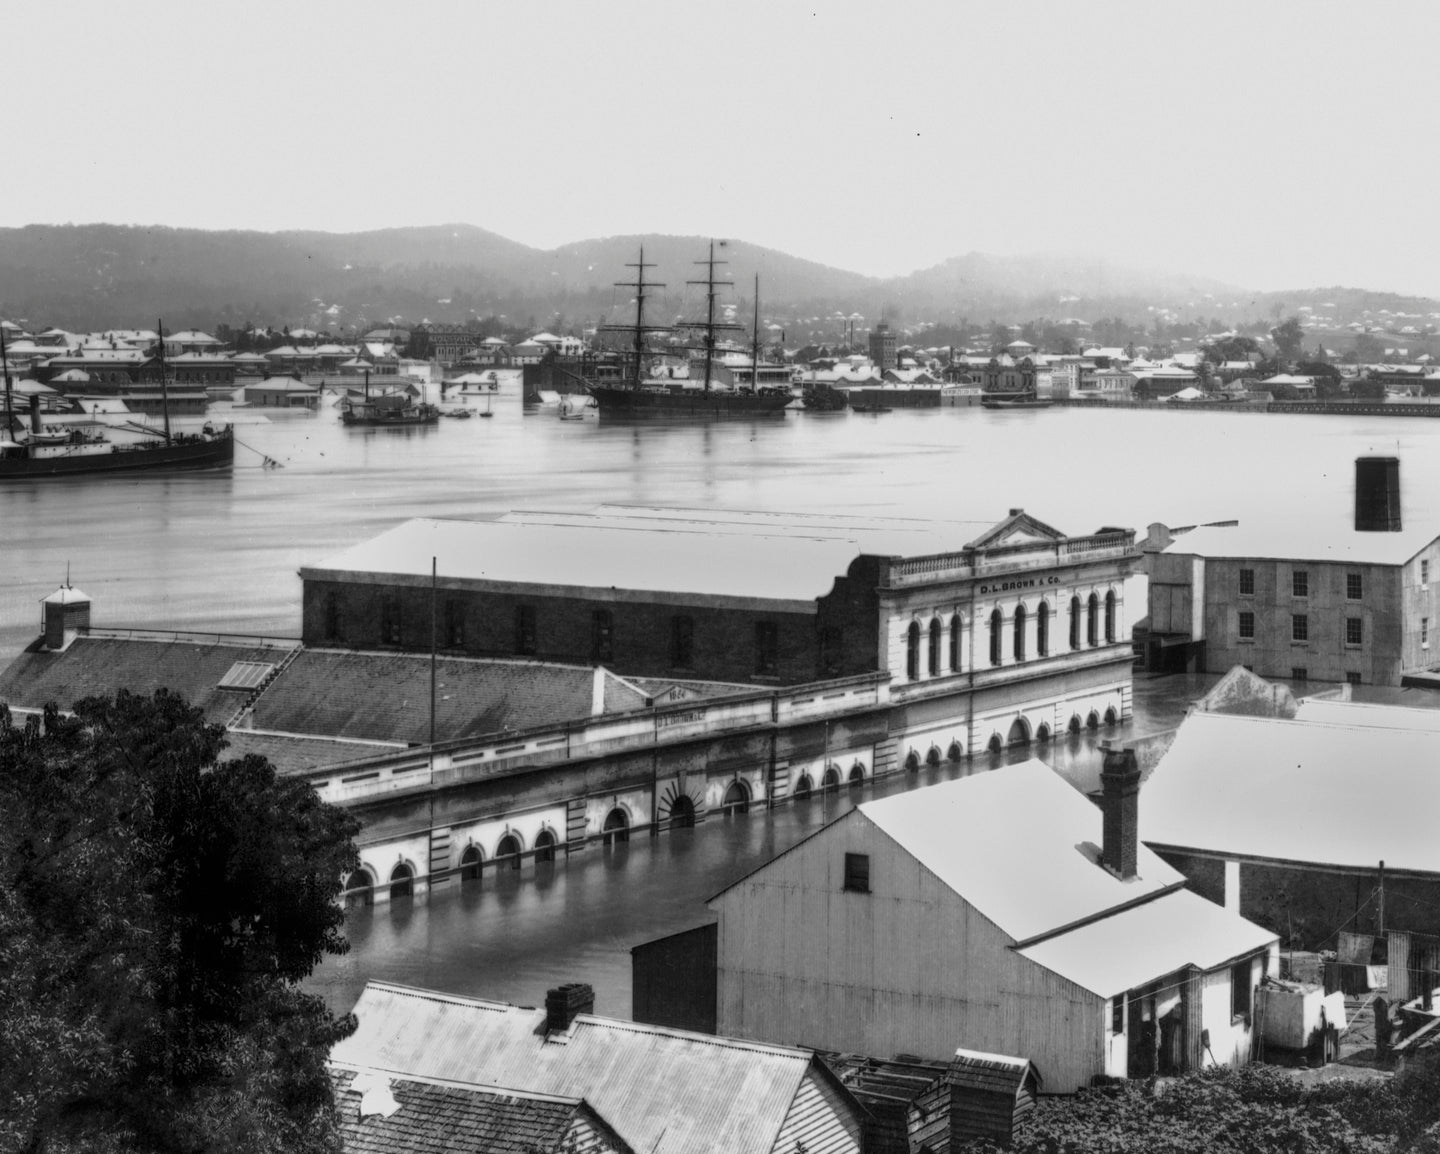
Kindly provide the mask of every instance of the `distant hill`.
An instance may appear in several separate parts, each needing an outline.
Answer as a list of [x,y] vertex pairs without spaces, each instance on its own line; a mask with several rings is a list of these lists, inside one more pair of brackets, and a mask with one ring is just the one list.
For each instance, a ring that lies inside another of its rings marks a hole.
[[[503,313],[515,327],[621,319],[629,316],[631,293],[614,282],[633,280],[633,263],[643,243],[650,277],[668,286],[654,297],[656,320],[697,312],[704,292],[684,283],[701,276],[708,238],[653,235],[591,239],[541,251],[471,225],[455,224],[356,233],[216,231],[94,224],[0,229],[0,315],[36,324],[88,329],[149,325],[162,316],[168,327],[243,325],[369,326],[390,320],[451,322]],[[881,279],[827,266],[735,239],[716,251],[735,287],[721,298],[748,320],[757,272],[764,315],[794,322],[858,312],[869,322],[889,314],[907,323],[968,317],[973,321],[1112,316],[1143,321],[1152,308],[1178,309],[1190,316],[1263,317],[1273,299],[1201,278],[1123,268],[1101,260],[1049,255],[998,257],[972,252],[902,277]]]

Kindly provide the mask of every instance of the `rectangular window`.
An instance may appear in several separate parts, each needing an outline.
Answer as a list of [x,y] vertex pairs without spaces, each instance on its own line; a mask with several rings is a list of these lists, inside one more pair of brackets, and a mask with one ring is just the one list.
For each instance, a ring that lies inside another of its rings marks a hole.
[[1297,598],[1302,597],[1308,597],[1308,571],[1302,570],[1295,570],[1292,574],[1292,595]]
[[1292,614],[1292,642],[1308,642],[1308,614]]
[[1347,645],[1363,645],[1363,618],[1346,617],[1346,635],[1345,639]]
[[380,625],[381,629],[381,642],[385,644],[399,644],[401,640],[401,624],[400,603],[397,596],[386,594],[381,597]]
[[515,642],[515,652],[519,655],[533,655],[537,652],[536,613],[535,607],[531,605],[521,605],[516,607],[515,622],[516,629]]
[[1352,685],[1358,685],[1362,684],[1361,674],[1357,672],[1347,672],[1345,675],[1346,683]]
[[1428,618],[1421,618],[1421,646],[1428,648]]
[[613,615],[609,609],[597,609],[592,612],[592,660],[599,662],[608,662],[613,660]]
[[1253,596],[1255,591],[1255,570],[1251,568],[1240,568],[1238,572],[1239,586],[1239,595]]
[[1291,680],[1295,682],[1308,682],[1308,669],[1305,667],[1292,667],[1291,672]]
[[868,854],[846,853],[844,864],[844,891],[866,893],[870,892],[870,858]]
[[444,623],[444,637],[446,646],[453,648],[462,648],[465,643],[465,627],[463,602],[453,599],[449,599],[445,602]]
[[671,634],[671,664],[677,668],[688,669],[693,666],[693,640],[694,626],[693,619],[688,616],[680,615],[672,617]]
[[1231,971],[1232,999],[1232,1017],[1238,1018],[1249,1014],[1251,1007],[1251,962],[1247,960],[1233,964]]
[[1124,1033],[1124,1017],[1125,995],[1116,995],[1111,1001],[1111,1014],[1110,1033],[1119,1035]]
[[1422,559],[1420,563],[1420,580],[1422,585],[1428,585],[1429,579],[1429,561]]
[[1255,614],[1250,611],[1241,611],[1238,615],[1238,635],[1241,640],[1253,640],[1255,635]]
[[778,672],[778,628],[775,622],[761,621],[756,623],[755,633],[756,645],[756,660],[755,667],[757,674],[772,675]]
[[1346,596],[1348,600],[1361,600],[1363,596],[1363,584],[1362,573],[1346,573]]

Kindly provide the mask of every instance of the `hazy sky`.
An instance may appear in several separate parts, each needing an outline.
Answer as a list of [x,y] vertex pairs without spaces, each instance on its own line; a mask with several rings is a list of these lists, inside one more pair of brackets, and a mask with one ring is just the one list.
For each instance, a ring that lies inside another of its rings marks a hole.
[[463,220],[541,248],[594,236],[649,232],[735,237],[877,276],[903,273],[967,251],[1107,253],[1123,263],[1201,273],[1257,289],[1339,284],[1440,295],[1439,3],[1074,1],[677,2],[381,3],[359,2],[10,3],[3,7],[7,173],[0,187],[0,225],[99,221],[221,228],[354,230]]

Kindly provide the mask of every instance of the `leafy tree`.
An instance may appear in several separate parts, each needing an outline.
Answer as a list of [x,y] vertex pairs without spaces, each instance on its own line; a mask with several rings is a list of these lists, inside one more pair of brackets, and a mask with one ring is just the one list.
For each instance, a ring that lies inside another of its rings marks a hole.
[[1271,330],[1270,335],[1276,346],[1279,359],[1288,362],[1298,359],[1301,354],[1304,332],[1299,316],[1292,316]]
[[122,690],[115,698],[86,699],[66,718],[52,708],[18,728],[0,705],[0,1101],[0,1150],[55,1151],[335,1150],[333,1105],[323,1062],[330,1046],[355,1028],[297,985],[325,955],[345,952],[340,879],[356,865],[354,818],[320,801],[307,782],[283,779],[259,756],[217,765],[225,733],[175,695],[136,696]]
[[1317,397],[1322,400],[1334,398],[1343,392],[1343,377],[1335,366],[1323,361],[1303,361],[1298,363],[1295,370],[1297,374],[1310,376],[1315,381]]
[[1379,363],[1384,356],[1385,348],[1383,341],[1369,333],[1361,333],[1356,335],[1354,347],[1356,358],[1359,363]]
[[1253,353],[1258,351],[1258,344],[1253,338],[1245,336],[1235,336],[1211,343],[1204,348],[1205,358],[1216,364],[1222,364],[1228,361],[1244,361]]

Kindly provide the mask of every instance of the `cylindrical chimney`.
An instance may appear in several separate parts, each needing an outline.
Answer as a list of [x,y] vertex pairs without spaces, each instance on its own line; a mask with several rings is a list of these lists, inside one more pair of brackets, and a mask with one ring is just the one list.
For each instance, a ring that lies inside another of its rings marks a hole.
[[1105,752],[1101,776],[1102,787],[1103,841],[1101,860],[1104,866],[1123,880],[1135,878],[1138,867],[1138,797],[1141,775],[1134,749],[1111,750]]
[[1354,527],[1356,531],[1371,532],[1400,531],[1402,527],[1399,470],[1399,459],[1392,457],[1360,457],[1355,461],[1355,498]]

